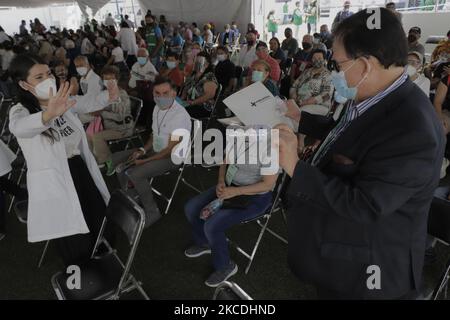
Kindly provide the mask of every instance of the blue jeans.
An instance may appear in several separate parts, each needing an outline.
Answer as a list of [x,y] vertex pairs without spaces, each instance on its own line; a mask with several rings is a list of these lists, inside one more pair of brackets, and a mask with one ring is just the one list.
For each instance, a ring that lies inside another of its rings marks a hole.
[[242,222],[262,215],[270,207],[272,200],[272,192],[268,192],[263,194],[253,196],[252,200],[246,209],[220,209],[212,216],[205,221],[199,218],[200,212],[204,207],[212,201],[217,198],[216,193],[216,185],[197,196],[189,200],[185,206],[185,214],[192,227],[194,244],[200,246],[207,246],[211,248],[214,270],[222,270],[228,266],[230,262],[227,238],[224,232],[229,228]]

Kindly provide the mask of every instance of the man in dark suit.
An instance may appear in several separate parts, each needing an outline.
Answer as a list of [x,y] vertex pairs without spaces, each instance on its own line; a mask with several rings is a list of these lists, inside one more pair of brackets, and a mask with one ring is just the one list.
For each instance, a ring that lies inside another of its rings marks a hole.
[[407,41],[400,22],[390,11],[381,8],[381,29],[368,29],[367,22],[372,13],[363,10],[341,22],[336,30],[333,46],[335,68],[344,72],[332,74],[333,82],[336,89],[335,98],[345,103],[343,114],[335,126],[327,133],[310,161],[299,160],[296,152],[297,138],[286,126],[280,125],[280,164],[292,178],[288,191],[288,223],[289,239],[288,262],[293,272],[303,281],[312,283],[317,287],[319,298],[368,299],[399,299],[416,297],[420,287],[427,231],[428,211],[439,177],[444,148],[443,128],[428,99],[407,77],[404,67],[407,63]]

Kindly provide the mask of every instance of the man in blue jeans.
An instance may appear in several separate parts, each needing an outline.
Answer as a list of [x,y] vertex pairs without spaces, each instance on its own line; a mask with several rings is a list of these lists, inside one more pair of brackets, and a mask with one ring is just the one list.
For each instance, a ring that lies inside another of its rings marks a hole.
[[[278,175],[264,175],[263,164],[269,162],[260,160],[257,164],[223,164],[220,168],[217,186],[211,188],[187,202],[185,206],[185,214],[192,227],[194,245],[185,250],[185,255],[190,258],[198,257],[204,254],[212,254],[214,271],[205,282],[206,286],[216,287],[236,273],[238,269],[237,264],[230,260],[227,240],[225,231],[232,226],[264,214],[271,204],[272,200],[272,191]],[[229,199],[229,203],[225,202],[216,212],[205,220],[200,218],[201,210],[215,199],[225,200]],[[243,195],[247,197],[235,198]]]

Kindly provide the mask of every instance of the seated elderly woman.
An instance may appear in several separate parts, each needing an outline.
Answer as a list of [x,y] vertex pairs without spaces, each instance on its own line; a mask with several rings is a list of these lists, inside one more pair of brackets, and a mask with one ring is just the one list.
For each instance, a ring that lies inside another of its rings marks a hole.
[[[110,159],[111,153],[107,142],[110,140],[126,137],[132,134],[133,123],[133,119],[131,115],[130,104],[130,100],[126,91],[120,88],[119,93],[119,98],[118,102],[112,104],[101,110],[91,114],[94,116],[101,116],[103,123],[103,130],[92,135],[87,135],[89,146],[95,157],[98,164],[106,164],[109,168],[112,164]],[[110,82],[115,82],[116,86],[121,73],[118,68],[114,66],[106,66],[102,71],[102,75],[105,87]]]
[[258,60],[253,63],[253,69],[251,77],[252,84],[259,81],[262,82],[265,86],[274,96],[278,96],[280,95],[278,87],[272,79],[270,79],[270,74],[271,70],[270,66],[266,61],[262,60]]
[[184,88],[181,97],[185,101],[186,111],[194,118],[205,118],[210,116],[216,93],[218,86],[218,82],[215,76],[213,66],[211,63],[211,58],[209,54],[205,52],[200,52],[196,57],[192,76],[186,80]]
[[263,215],[272,202],[272,192],[277,179],[277,172],[273,174],[261,163],[270,163],[270,159],[255,159],[254,164],[240,160],[244,158],[251,158],[253,153],[251,143],[247,141],[237,147],[238,151],[233,159],[227,156],[228,164],[221,164],[217,184],[188,201],[185,206],[185,214],[192,228],[193,244],[185,250],[185,256],[189,258],[195,258],[205,254],[211,254],[214,270],[205,282],[206,286],[216,287],[236,273],[238,269],[237,264],[230,259],[227,239],[225,232],[229,228],[242,222]]
[[331,73],[326,67],[326,53],[322,50],[314,50],[311,55],[312,59],[312,67],[303,72],[299,78],[294,82],[290,90],[290,98],[295,100],[295,101],[302,111],[306,111],[313,114],[318,114],[325,115],[330,111],[333,86],[331,83]]
[[423,71],[423,58],[422,54],[416,51],[408,52],[408,60],[407,71],[410,78],[425,94],[428,97],[430,93],[430,79],[424,76]]

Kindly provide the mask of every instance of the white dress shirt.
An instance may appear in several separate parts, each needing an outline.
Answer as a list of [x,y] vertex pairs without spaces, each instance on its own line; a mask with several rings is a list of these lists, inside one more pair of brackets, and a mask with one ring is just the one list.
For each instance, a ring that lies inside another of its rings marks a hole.
[[145,80],[154,81],[155,78],[158,73],[158,72],[152,63],[151,63],[149,59],[146,64],[142,66],[137,62],[132,66],[131,72],[131,76],[129,82],[129,87],[131,88],[135,88],[136,86],[136,81],[139,80]]
[[133,30],[129,28],[122,28],[119,32],[116,37],[116,39],[120,41],[122,49],[128,53],[128,55],[136,55],[137,51],[136,36]]

